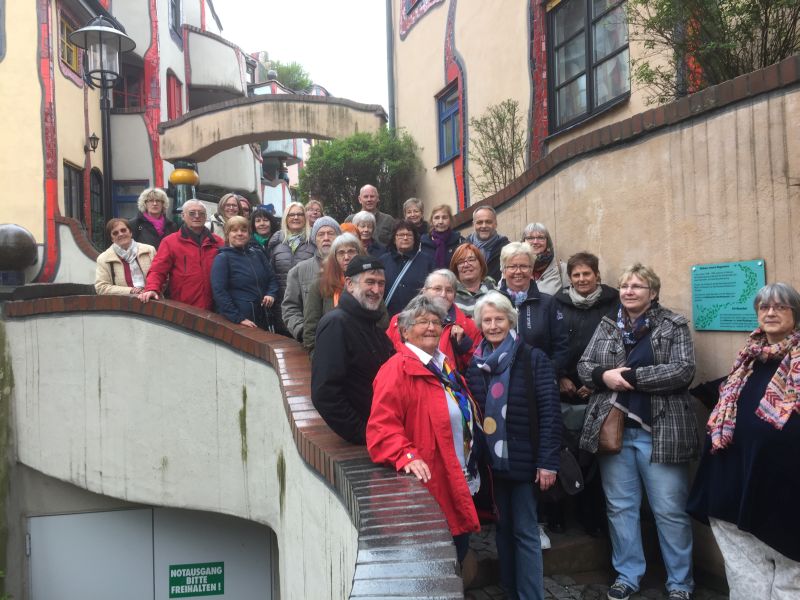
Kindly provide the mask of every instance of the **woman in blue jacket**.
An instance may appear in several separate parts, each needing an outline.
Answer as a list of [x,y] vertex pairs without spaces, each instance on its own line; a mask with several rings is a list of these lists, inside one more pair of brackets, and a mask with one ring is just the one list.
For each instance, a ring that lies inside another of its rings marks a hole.
[[420,292],[428,275],[435,269],[431,258],[417,250],[420,235],[412,222],[408,221],[397,221],[394,226],[391,239],[387,247],[387,252],[379,258],[385,269],[386,283],[384,300],[390,317],[404,310],[409,301]]
[[516,331],[517,312],[506,296],[492,290],[478,301],[475,308],[475,320],[484,337],[467,371],[467,384],[484,417],[482,451],[493,476],[494,495],[498,514],[496,537],[501,580],[509,598],[544,599],[543,570],[534,486],[543,491],[553,486],[559,466],[561,427],[558,389],[552,364],[542,351],[530,347]]
[[213,262],[211,273],[211,283],[216,311],[230,321],[248,327],[266,329],[270,326],[269,311],[278,292],[278,281],[264,253],[247,246],[250,239],[250,229],[248,219],[236,215],[227,220],[224,226],[226,246],[220,250]]

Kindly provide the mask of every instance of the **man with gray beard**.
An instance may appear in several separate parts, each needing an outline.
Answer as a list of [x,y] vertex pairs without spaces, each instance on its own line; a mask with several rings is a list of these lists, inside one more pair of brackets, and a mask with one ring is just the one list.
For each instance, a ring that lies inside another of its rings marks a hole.
[[372,399],[372,382],[380,367],[394,352],[392,344],[378,323],[384,313],[380,309],[385,287],[384,267],[379,260],[369,256],[356,256],[348,265],[345,274],[345,286],[336,308],[322,317],[317,327],[314,356],[312,363],[312,402],[319,413],[334,432],[352,444],[365,444],[366,424],[370,414]]

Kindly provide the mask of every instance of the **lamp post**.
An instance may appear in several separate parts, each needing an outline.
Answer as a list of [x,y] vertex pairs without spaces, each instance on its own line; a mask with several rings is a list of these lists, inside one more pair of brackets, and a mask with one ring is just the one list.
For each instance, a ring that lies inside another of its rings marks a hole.
[[103,187],[103,214],[106,221],[112,216],[112,165],[110,125],[110,104],[109,91],[115,85],[120,73],[120,64],[119,57],[121,53],[128,52],[135,48],[135,42],[106,17],[98,16],[82,28],[73,32],[69,37],[71,43],[84,50],[83,79],[92,88],[99,88],[101,92],[101,133],[103,144],[103,166],[104,170]]

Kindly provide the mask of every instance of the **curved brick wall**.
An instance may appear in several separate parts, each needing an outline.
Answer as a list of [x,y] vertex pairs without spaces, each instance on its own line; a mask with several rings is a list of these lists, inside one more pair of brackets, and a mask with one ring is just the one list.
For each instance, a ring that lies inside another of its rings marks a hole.
[[[443,515],[434,500],[422,486],[410,478],[397,476],[393,470],[372,464],[364,448],[351,445],[338,438],[326,425],[313,407],[310,397],[310,367],[308,356],[298,343],[282,337],[233,325],[216,314],[179,303],[166,301],[143,304],[136,299],[120,296],[86,296],[54,297],[12,301],[3,304],[3,319],[7,321],[42,316],[63,316],[70,313],[123,313],[143,318],[223,343],[238,351],[272,366],[278,377],[287,419],[298,451],[309,467],[319,474],[344,504],[358,532],[358,549],[351,598],[398,596],[449,598],[463,598],[461,578],[456,574],[455,551]],[[323,570],[336,569],[339,565],[327,565]]]

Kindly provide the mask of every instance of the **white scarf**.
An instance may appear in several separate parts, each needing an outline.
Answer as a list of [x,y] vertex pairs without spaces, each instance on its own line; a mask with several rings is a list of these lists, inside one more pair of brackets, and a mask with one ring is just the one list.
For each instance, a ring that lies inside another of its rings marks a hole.
[[568,288],[570,299],[576,308],[587,309],[592,307],[598,300],[602,292],[602,288],[599,284],[595,290],[595,291],[586,296],[583,296],[576,291],[572,285]]
[[112,246],[115,252],[120,259],[125,261],[129,264],[133,286],[142,289],[145,285],[145,277],[138,262],[138,252],[139,244],[133,239],[127,250],[122,248],[115,243]]

